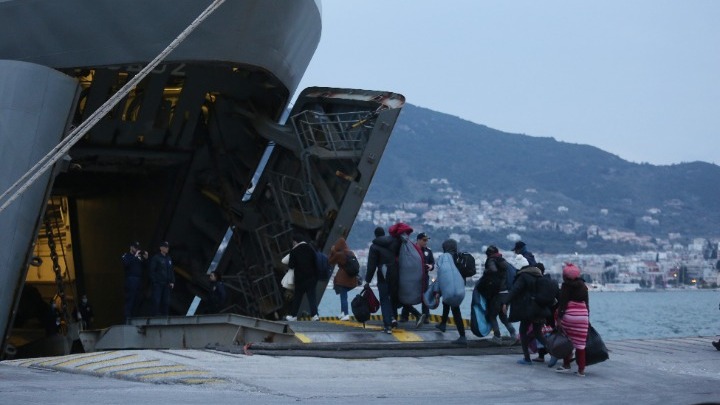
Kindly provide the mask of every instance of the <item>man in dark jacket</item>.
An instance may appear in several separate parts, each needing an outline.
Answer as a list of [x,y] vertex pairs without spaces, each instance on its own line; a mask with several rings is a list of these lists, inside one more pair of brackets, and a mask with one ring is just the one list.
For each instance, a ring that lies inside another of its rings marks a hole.
[[[503,300],[502,312],[506,312],[507,303],[511,303],[509,320],[513,322],[520,321],[519,331],[524,358],[518,361],[518,364],[527,365],[532,365],[528,347],[529,342],[536,339],[545,346],[547,346],[547,342],[541,330],[546,318],[550,315],[550,308],[539,305],[533,298],[536,280],[542,277],[541,270],[528,264],[526,259],[522,256],[518,255],[516,260],[521,262],[522,267],[518,271],[513,285],[508,294]],[[528,333],[529,326],[532,326],[532,332]]]
[[302,300],[304,295],[307,295],[308,302],[310,306],[311,318],[314,322],[319,320],[316,290],[318,278],[315,251],[312,246],[305,241],[302,234],[297,233],[293,235],[293,247],[289,255],[289,260],[288,267],[294,270],[295,291],[291,313],[285,317],[287,321],[296,321]]
[[224,284],[222,280],[222,275],[216,271],[212,271],[209,275],[209,278],[211,291],[209,299],[207,313],[211,314],[218,313],[222,310],[224,305],[227,298],[226,290]]
[[521,241],[517,241],[514,246],[512,250],[516,255],[522,255],[528,262],[530,266],[536,266],[536,260],[534,256],[531,252],[527,250],[527,247],[525,243]]
[[136,315],[140,292],[142,284],[143,268],[144,261],[148,259],[148,251],[140,251],[140,243],[136,241],[130,243],[129,252],[126,252],[121,258],[125,273],[125,300],[124,311],[125,321]]
[[490,245],[486,250],[486,260],[484,266],[484,270],[480,286],[487,285],[486,289],[480,291],[486,299],[488,305],[486,317],[490,323],[494,334],[493,340],[499,342],[501,337],[498,321],[497,320],[498,316],[514,341],[517,338],[515,329],[502,310],[503,299],[508,295],[507,276],[507,268],[508,264],[496,246]]
[[159,248],[159,253],[155,254],[150,261],[149,268],[149,276],[152,286],[152,302],[153,306],[152,311],[152,316],[165,316],[169,315],[169,310],[170,294],[174,286],[175,279],[173,266],[171,257],[169,255],[169,243],[166,241],[160,243]]
[[377,283],[379,299],[381,304],[381,311],[383,319],[384,333],[392,333],[390,328],[398,326],[395,317],[397,308],[393,303],[391,290],[393,283],[396,290],[397,286],[397,276],[398,270],[395,258],[396,244],[396,239],[390,236],[386,236],[383,227],[377,227],[375,230],[375,238],[373,241],[368,253],[367,268],[365,279],[365,286],[368,286],[377,271]]

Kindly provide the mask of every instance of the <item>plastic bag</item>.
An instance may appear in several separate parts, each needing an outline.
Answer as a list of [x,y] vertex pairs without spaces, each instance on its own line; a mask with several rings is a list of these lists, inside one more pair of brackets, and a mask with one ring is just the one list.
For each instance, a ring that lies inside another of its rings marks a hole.
[[609,352],[598,332],[589,324],[586,346],[586,365],[596,364],[609,359]]
[[546,336],[547,343],[546,348],[547,352],[553,356],[560,359],[564,358],[568,356],[572,353],[573,349],[573,345],[569,338],[561,331],[556,331]]
[[282,279],[281,282],[282,287],[289,290],[294,290],[295,285],[294,284],[294,269],[289,269]]

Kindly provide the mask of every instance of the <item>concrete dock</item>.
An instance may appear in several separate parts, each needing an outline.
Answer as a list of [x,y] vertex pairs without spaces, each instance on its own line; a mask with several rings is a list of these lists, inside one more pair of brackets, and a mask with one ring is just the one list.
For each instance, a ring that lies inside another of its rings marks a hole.
[[469,344],[461,346],[450,342],[458,335],[451,326],[444,335],[428,324],[417,330],[410,325],[389,336],[371,328],[356,330],[354,339],[332,337],[334,326],[298,322],[290,324],[312,342],[280,345],[261,343],[230,347],[216,347],[200,350],[128,350],[106,351],[45,358],[12,360],[0,362],[0,403],[16,404],[52,402],[56,404],[103,403],[107,404],[148,403],[164,404],[233,403],[284,404],[291,402],[326,404],[407,403],[419,404],[444,403],[491,403],[678,404],[720,403],[720,353],[709,343],[717,337],[692,337],[673,339],[606,341],[611,356],[608,361],[588,367],[585,379],[571,374],[558,374],[541,362],[530,366],[517,365],[521,349],[508,340],[499,345],[469,335]]

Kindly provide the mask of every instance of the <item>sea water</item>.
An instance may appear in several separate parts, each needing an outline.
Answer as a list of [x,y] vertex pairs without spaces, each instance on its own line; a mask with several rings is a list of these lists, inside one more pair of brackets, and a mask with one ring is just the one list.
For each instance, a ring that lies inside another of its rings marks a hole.
[[[645,339],[702,336],[715,336],[720,334],[720,292],[709,290],[663,290],[656,292],[590,292],[590,322],[605,340],[634,339]],[[340,312],[339,296],[331,289],[327,289],[324,294],[319,306],[320,316],[337,316]],[[470,319],[470,309],[472,290],[467,290],[465,298],[460,307],[463,318]],[[362,288],[357,288],[348,293],[349,302],[360,292]],[[429,313],[438,315],[442,315],[442,305]],[[508,334],[504,327],[500,325],[501,334]],[[411,322],[406,327],[413,327]]]

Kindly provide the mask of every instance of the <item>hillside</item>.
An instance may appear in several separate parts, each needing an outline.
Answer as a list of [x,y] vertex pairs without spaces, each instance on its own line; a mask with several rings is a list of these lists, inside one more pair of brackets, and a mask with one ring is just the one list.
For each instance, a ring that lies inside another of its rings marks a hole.
[[[713,238],[720,235],[720,186],[720,167],[712,164],[696,162],[662,166],[632,163],[591,146],[559,142],[554,139],[502,132],[452,116],[408,104],[404,107],[365,200],[389,207],[395,204],[413,202],[439,203],[443,197],[429,183],[431,178],[446,178],[466,202],[502,200],[525,200],[527,223],[522,225],[517,233],[526,239],[538,239],[532,245],[541,244],[549,250],[569,251],[578,240],[590,240],[585,248],[589,253],[646,249],[648,246],[621,246],[617,243],[595,243],[587,235],[589,227],[593,225],[643,235],[655,240],[659,248],[677,238],[686,239],[696,237]],[[556,224],[579,223],[574,236],[532,226],[546,221]],[[490,240],[507,237],[510,228],[489,232],[481,230],[474,232],[473,241],[482,244]],[[372,229],[371,224],[356,220],[351,239]],[[449,234],[450,230],[432,229],[436,232]],[[421,222],[412,225],[422,228]],[[559,207],[567,210],[559,213]]]

